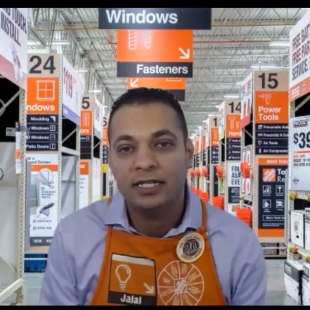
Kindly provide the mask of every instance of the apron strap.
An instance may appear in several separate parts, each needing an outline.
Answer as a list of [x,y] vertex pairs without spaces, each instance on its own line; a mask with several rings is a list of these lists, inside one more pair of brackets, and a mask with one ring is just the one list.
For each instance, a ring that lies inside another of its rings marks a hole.
[[207,206],[206,203],[201,200],[202,216],[202,227],[205,233],[207,232],[207,214],[206,210]]

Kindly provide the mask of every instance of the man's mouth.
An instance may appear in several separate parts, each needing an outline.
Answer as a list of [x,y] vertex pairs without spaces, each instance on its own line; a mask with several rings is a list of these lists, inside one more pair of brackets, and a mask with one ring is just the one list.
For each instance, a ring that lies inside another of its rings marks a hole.
[[151,188],[156,187],[162,184],[164,184],[164,182],[163,181],[155,180],[142,180],[137,182],[136,183],[135,181],[134,186],[136,186],[140,188]]

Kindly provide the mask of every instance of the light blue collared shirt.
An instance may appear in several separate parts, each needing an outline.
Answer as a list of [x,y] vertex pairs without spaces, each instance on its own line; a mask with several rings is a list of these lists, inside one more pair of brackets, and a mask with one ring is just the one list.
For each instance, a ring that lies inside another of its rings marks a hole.
[[[103,259],[106,239],[107,225],[114,225],[114,228],[131,233],[137,233],[129,224],[126,211],[124,197],[116,193],[109,208],[107,206],[107,200],[98,201],[64,218],[58,226],[50,248],[47,267],[43,281],[40,300],[40,305],[89,305],[96,286]],[[256,235],[246,224],[226,212],[207,204],[207,225],[208,235],[219,280],[227,305],[265,305],[266,288],[267,284],[265,263],[262,248]],[[200,199],[188,188],[188,196],[187,207],[181,226],[171,229],[164,238],[175,236],[190,231],[194,231],[202,224]]]

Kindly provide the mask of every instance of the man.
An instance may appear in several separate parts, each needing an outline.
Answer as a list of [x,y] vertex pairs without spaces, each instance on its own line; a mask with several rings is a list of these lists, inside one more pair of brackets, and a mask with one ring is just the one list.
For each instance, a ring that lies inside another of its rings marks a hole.
[[41,305],[226,305],[263,305],[265,301],[266,287],[266,275],[265,264],[261,246],[255,234],[248,226],[228,213],[203,203],[187,186],[186,177],[193,154],[193,145],[189,139],[185,119],[179,103],[171,94],[162,90],[141,88],[128,91],[114,103],[109,120],[109,164],[115,178],[120,192],[111,199],[96,202],[62,220],[57,229],[51,246],[41,294]]

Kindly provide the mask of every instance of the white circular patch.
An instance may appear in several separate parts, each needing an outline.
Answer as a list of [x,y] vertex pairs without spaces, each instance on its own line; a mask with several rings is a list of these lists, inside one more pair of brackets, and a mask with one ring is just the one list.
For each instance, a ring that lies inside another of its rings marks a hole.
[[182,262],[191,263],[199,259],[202,255],[204,251],[205,247],[205,241],[202,235],[201,235],[197,233],[190,233],[186,235],[179,241],[176,251],[178,257]]
[[202,298],[204,291],[204,281],[203,277],[201,273],[197,267],[190,263],[186,263],[179,261],[173,261],[166,266],[160,273],[158,277],[158,293],[163,303],[168,306],[196,306]]

